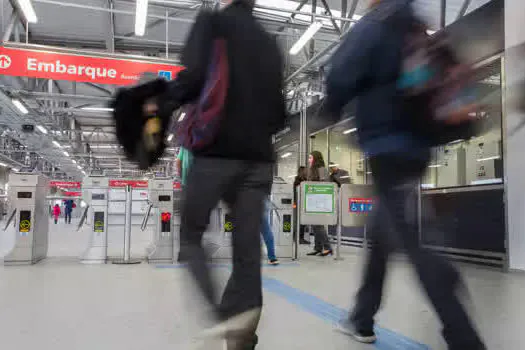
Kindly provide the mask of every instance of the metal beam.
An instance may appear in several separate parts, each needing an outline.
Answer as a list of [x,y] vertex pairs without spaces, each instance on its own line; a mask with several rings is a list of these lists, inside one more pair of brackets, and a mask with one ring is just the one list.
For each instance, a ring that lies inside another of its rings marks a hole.
[[[106,40],[106,46],[108,51],[113,52],[115,51],[115,14],[112,12],[110,12],[108,18],[109,29],[108,36]],[[114,10],[114,4],[113,0],[107,0],[108,2],[108,9],[113,10]]]
[[[332,13],[330,8],[326,0],[321,0],[322,3],[328,15],[332,17]],[[331,21],[335,29],[338,33],[340,36],[342,33],[341,29],[339,26],[336,21],[332,18],[331,17]]]
[[441,0],[440,15],[440,28],[445,28],[446,24],[446,16],[447,0]]
[[112,100],[112,97],[96,96],[83,95],[67,94],[60,94],[41,92],[22,90],[13,90],[13,92],[21,96],[32,97],[39,100],[59,100],[63,101],[70,100],[83,100],[97,102],[108,102]]
[[112,91],[108,90],[108,89],[103,87],[98,84],[89,82],[85,82],[86,85],[96,89],[97,90],[104,93],[108,95],[112,95]]
[[4,33],[3,38],[3,42],[9,41],[12,34],[14,28],[19,18],[18,12],[14,11],[13,11],[8,25]]
[[[351,4],[351,6],[347,13],[346,18],[353,19],[353,17],[356,11],[359,0],[353,0]],[[351,24],[347,22],[342,24],[343,30],[344,32],[350,25]]]
[[[300,11],[309,0],[302,0],[300,4],[296,7],[295,11]],[[288,23],[292,22],[296,15],[295,13],[292,13],[289,19],[285,21]],[[286,30],[286,26],[281,26],[283,27],[279,27],[277,31],[280,32],[282,32],[285,28]]]
[[466,13],[470,5],[472,0],[464,0],[463,4],[458,14],[457,19],[458,20],[462,18]]
[[[317,4],[317,0],[312,0],[312,6],[311,23],[314,23],[316,20],[317,14],[316,16]],[[309,57],[313,57],[315,53],[315,38],[313,38],[310,40],[309,51],[310,49],[309,56]]]

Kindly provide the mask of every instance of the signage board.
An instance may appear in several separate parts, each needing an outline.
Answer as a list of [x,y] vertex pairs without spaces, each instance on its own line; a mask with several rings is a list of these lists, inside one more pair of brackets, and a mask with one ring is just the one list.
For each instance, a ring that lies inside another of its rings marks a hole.
[[81,182],[62,181],[50,181],[49,184],[50,187],[69,188],[81,188]]
[[171,79],[182,70],[182,66],[150,62],[136,58],[127,59],[98,57],[92,56],[48,51],[26,48],[11,48],[0,45],[0,75],[5,75],[36,78],[82,82],[88,82],[100,84],[121,85],[129,85],[137,83],[143,73],[150,72],[167,79]]
[[305,187],[305,197],[304,212],[309,213],[334,213],[335,207],[335,190],[334,186],[326,184],[307,184]]
[[340,192],[341,200],[341,205],[343,210],[341,210],[341,223],[343,227],[363,227],[367,224],[368,218],[373,211],[375,206],[377,203],[377,198],[375,197],[374,188],[372,185],[355,184],[343,184]]
[[369,213],[373,210],[373,199],[371,198],[349,198],[348,201],[349,202],[348,209],[350,213],[359,214],[365,214],[365,215]]
[[110,180],[109,182],[109,186],[112,187],[125,187],[129,185],[133,188],[148,188],[148,181],[146,180]]
[[29,233],[31,229],[31,211],[27,210],[21,210],[19,216],[19,231],[22,237],[23,236],[27,236]]

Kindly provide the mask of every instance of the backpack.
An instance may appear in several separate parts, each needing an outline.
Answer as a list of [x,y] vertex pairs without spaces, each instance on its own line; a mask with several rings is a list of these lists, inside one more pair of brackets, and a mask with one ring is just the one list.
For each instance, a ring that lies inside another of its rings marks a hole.
[[480,107],[476,94],[473,69],[468,65],[461,63],[455,56],[443,34],[432,37],[427,34],[424,26],[419,23],[414,23],[408,31],[404,38],[404,45],[402,49],[402,62],[397,84],[403,98],[404,111],[411,116],[416,134],[430,142],[431,146],[442,145],[460,139],[467,139],[475,136],[477,123],[476,114]]
[[185,107],[185,117],[180,121],[177,132],[177,138],[181,146],[193,152],[200,150],[212,144],[215,140],[219,130],[224,113],[229,83],[229,70],[226,45],[225,39],[215,39],[210,62],[208,68],[206,82],[198,99]]

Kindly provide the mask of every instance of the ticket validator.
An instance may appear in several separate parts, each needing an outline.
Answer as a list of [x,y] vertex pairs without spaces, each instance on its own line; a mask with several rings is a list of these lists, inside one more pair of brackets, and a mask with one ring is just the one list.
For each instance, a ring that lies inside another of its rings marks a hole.
[[47,257],[48,245],[49,215],[46,197],[48,189],[48,180],[44,176],[30,173],[18,173],[9,175],[9,189],[8,194],[9,200],[12,205],[11,211],[4,232],[14,219],[14,224],[16,237],[14,245],[12,249],[4,258],[4,265],[21,265],[34,264]]
[[82,196],[87,205],[79,224],[79,230],[86,221],[91,226],[88,246],[85,252],[81,257],[81,262],[94,264],[99,263],[103,264],[107,262],[108,236],[107,227],[108,229],[108,203],[109,179],[102,176],[89,176],[84,179],[82,190]]
[[155,209],[154,212],[154,244],[149,248],[147,260],[151,263],[167,262],[171,263],[174,258],[174,237],[173,230],[174,198],[173,179],[169,178],[156,178],[149,181],[149,192],[150,204],[142,228],[145,229],[145,224],[149,215],[151,208]]

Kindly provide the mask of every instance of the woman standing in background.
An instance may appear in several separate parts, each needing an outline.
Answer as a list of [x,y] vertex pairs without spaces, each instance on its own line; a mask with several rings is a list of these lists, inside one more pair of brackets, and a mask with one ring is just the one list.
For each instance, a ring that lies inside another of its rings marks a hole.
[[[329,181],[329,173],[326,167],[322,154],[318,151],[312,151],[309,157],[309,165],[307,177],[307,180],[317,182]],[[312,256],[323,256],[332,255],[333,253],[326,229],[323,225],[312,225],[315,237],[315,244],[314,251],[306,255]]]

